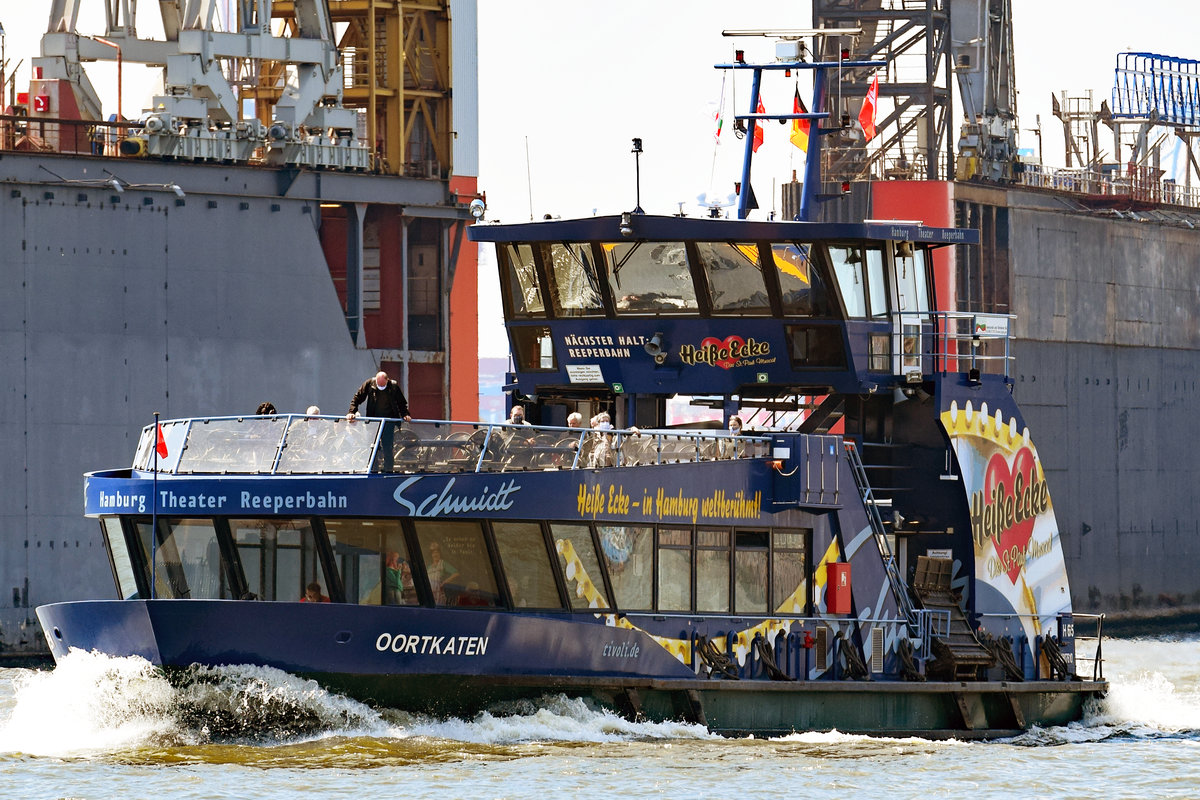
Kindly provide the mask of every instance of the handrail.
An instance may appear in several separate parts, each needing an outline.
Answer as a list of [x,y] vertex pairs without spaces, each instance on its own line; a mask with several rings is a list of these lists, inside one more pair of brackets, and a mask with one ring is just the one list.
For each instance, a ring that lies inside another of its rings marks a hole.
[[[170,457],[158,460],[158,472],[175,474],[362,474],[377,472],[496,472],[535,469],[599,468],[766,457],[770,451],[770,437],[689,430],[614,430],[439,420],[402,421],[380,418],[293,414],[249,415],[180,419],[161,422],[174,451]],[[152,470],[153,425],[142,430],[133,468]],[[394,459],[388,470],[381,450],[391,440]]]

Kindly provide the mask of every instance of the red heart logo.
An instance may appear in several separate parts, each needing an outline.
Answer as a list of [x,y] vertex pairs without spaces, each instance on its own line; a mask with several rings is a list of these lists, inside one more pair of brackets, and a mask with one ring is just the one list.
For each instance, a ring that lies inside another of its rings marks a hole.
[[745,341],[741,336],[731,335],[723,341],[713,337],[707,337],[701,341],[701,348],[705,350],[711,347],[718,347],[727,354],[721,358],[714,357],[711,363],[723,369],[729,369],[737,363],[739,358],[732,354],[739,351],[745,346]]
[[[1022,448],[1015,454],[1011,467],[1001,453],[995,453],[989,461],[985,474],[984,487],[984,498],[998,497],[996,489],[1003,485],[1003,498],[1010,503],[1015,503],[1015,482],[1018,475],[1022,476],[1022,485],[1029,488],[1035,479],[1036,464],[1030,448]],[[1002,530],[994,542],[998,556],[1003,560],[1008,555],[1011,559],[1006,573],[1014,585],[1024,563],[1024,559],[1016,556],[1024,552],[1032,535],[1035,519],[1032,515]]]

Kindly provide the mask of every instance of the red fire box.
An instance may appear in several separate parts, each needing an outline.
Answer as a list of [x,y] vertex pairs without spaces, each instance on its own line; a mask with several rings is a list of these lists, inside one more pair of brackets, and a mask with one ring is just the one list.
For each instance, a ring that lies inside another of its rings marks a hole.
[[842,562],[827,563],[826,609],[829,613],[838,614],[851,614],[851,564]]

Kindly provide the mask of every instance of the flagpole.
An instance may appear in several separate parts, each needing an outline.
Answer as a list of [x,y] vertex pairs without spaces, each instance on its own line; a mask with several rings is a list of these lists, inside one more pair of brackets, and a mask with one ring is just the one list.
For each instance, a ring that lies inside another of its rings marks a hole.
[[[745,147],[738,203],[737,219],[746,219],[749,210],[750,186],[750,172],[755,131],[759,120],[751,116],[747,127]],[[753,71],[750,102],[750,115],[757,114],[760,91],[761,68],[754,68]]]
[[152,519],[151,536],[151,580],[150,595],[151,599],[156,599],[156,568],[157,522],[157,492],[158,458],[160,429],[159,424],[159,412],[154,412],[153,450],[154,454],[153,459]]

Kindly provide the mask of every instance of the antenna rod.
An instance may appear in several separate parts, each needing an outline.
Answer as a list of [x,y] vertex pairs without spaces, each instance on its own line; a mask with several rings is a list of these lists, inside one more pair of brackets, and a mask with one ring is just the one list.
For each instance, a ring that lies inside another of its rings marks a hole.
[[530,171],[530,162],[528,136],[525,136],[525,143],[527,167],[527,187],[529,207],[530,221],[533,221],[532,194]]

